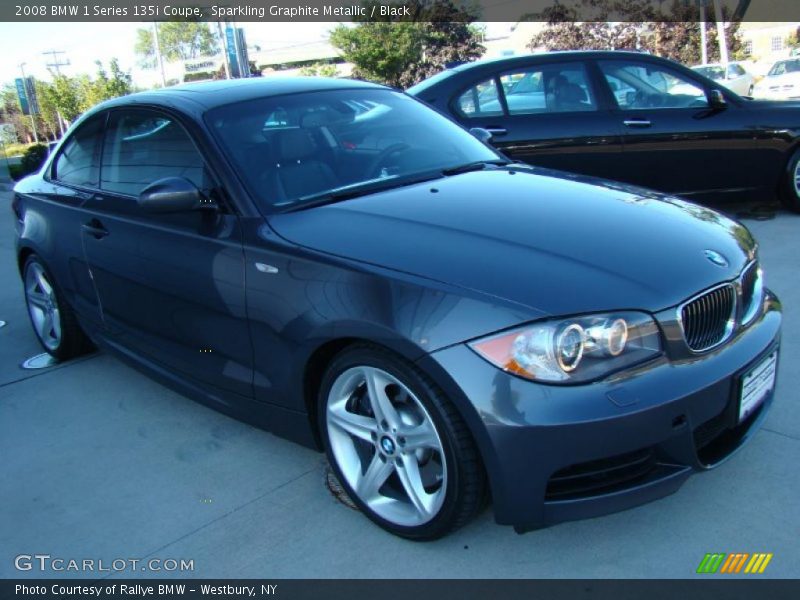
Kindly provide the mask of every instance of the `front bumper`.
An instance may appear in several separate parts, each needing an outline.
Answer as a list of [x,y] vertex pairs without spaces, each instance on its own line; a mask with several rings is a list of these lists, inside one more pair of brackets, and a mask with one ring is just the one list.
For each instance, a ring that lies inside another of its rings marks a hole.
[[539,385],[496,369],[463,344],[437,351],[421,359],[425,368],[442,376],[444,389],[459,406],[479,445],[489,478],[496,520],[524,531],[563,521],[591,517],[622,510],[671,494],[678,489],[692,471],[708,469],[720,463],[742,445],[760,424],[771,404],[774,388],[759,409],[740,425],[736,425],[739,378],[745,371],[778,347],[782,317],[777,297],[767,294],[763,315],[721,347],[704,355],[676,361],[664,359],[597,383],[571,386]]

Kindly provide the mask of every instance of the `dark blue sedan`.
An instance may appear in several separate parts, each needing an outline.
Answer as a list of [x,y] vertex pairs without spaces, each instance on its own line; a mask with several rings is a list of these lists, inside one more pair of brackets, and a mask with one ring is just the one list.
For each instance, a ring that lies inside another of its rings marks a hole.
[[643,189],[511,163],[460,127],[408,95],[376,85],[341,80],[299,79],[204,83],[133,95],[99,105],[75,123],[41,170],[15,187],[16,251],[32,328],[50,355],[66,360],[99,345],[190,397],[326,453],[336,475],[362,513],[390,532],[413,539],[434,539],[467,522],[490,498],[497,521],[522,530],[623,509],[673,493],[691,472],[713,467],[737,449],[762,421],[773,396],[781,321],[780,302],[765,288],[755,241],[744,227],[713,211]]

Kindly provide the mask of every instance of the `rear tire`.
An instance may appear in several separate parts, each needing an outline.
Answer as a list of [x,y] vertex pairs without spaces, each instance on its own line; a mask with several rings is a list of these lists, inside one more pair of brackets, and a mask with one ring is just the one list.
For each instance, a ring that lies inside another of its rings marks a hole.
[[25,292],[26,305],[34,332],[45,351],[58,360],[67,360],[90,351],[93,347],[90,341],[81,328],[74,313],[65,300],[61,291],[43,261],[33,253],[25,261],[22,273]]
[[800,214],[800,148],[794,152],[788,163],[784,176],[784,180],[782,183],[780,192],[782,202],[787,209]]
[[365,515],[388,532],[411,540],[430,540],[439,538],[467,523],[483,506],[487,487],[484,469],[472,437],[456,408],[427,376],[413,364],[382,348],[368,344],[358,344],[345,349],[333,359],[322,380],[319,396],[319,426],[331,468],[350,498]]

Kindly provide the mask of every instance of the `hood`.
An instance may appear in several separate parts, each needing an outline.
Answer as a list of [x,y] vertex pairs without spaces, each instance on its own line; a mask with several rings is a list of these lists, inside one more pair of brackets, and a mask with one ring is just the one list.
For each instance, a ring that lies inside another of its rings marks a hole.
[[[710,209],[625,185],[536,169],[501,169],[463,174],[315,208],[272,216],[270,223],[277,233],[293,243],[326,253],[392,269],[465,288],[551,314],[567,314],[602,310],[639,309],[655,311],[672,306],[715,283],[736,277],[754,251],[754,242],[746,228]],[[705,250],[717,251],[727,259],[728,266],[717,266],[706,257]]]

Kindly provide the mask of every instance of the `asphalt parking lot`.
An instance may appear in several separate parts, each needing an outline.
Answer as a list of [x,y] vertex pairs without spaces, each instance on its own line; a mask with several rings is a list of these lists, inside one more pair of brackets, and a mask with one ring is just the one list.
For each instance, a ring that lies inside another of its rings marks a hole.
[[[745,221],[759,240],[768,285],[781,297],[786,312],[777,398],[765,424],[746,448],[715,470],[692,477],[679,492],[663,500],[615,515],[560,525],[521,536],[494,524],[490,511],[444,540],[419,545],[392,537],[334,498],[325,486],[323,456],[222,415],[170,391],[106,354],[99,354],[39,371],[22,371],[20,362],[41,351],[28,322],[14,256],[10,193],[0,191],[0,319],[7,322],[0,337],[0,577],[42,576],[37,571],[19,572],[13,565],[18,554],[46,554],[67,559],[193,559],[192,573],[124,572],[123,576],[266,577],[270,578],[431,577],[633,577],[690,578],[706,552],[772,552],[774,556],[763,577],[800,577],[800,477],[796,474],[800,447],[800,414],[797,391],[800,386],[800,279],[797,275],[800,217],[781,212],[771,221]],[[74,572],[48,572],[46,576],[81,576]]]

